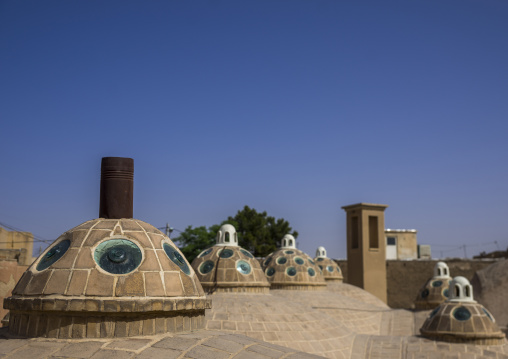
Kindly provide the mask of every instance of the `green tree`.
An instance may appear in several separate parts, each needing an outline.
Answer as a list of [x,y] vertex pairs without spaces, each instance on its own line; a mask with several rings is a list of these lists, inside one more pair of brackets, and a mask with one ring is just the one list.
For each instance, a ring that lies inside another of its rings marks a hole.
[[281,240],[285,234],[292,234],[296,239],[299,233],[292,230],[288,221],[268,216],[266,211],[262,212],[258,212],[254,209],[244,206],[233,218],[231,216],[220,224],[214,225],[208,228],[204,226],[196,227],[188,226],[179,236],[172,239],[179,247],[189,262],[192,262],[203,250],[216,244],[216,235],[221,226],[226,223],[231,224],[235,227],[238,234],[239,245],[248,250],[255,256],[260,257],[264,257],[279,248]]
[[216,235],[221,225],[213,225],[207,229],[205,226],[195,227],[189,226],[175,238],[173,240],[178,246],[190,264],[204,249],[211,247],[216,244]]
[[281,240],[285,234],[292,234],[296,239],[299,232],[293,231],[288,221],[281,218],[277,219],[271,216],[268,216],[266,211],[258,213],[255,209],[245,206],[241,211],[240,209],[234,217],[230,217],[223,223],[229,223],[235,226],[238,235],[239,245],[250,251],[255,256],[260,257],[264,257],[279,248]]

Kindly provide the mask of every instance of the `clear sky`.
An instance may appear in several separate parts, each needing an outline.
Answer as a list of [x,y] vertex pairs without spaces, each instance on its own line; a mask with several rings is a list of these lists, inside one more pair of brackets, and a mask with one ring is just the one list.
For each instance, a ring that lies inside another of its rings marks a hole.
[[433,257],[463,255],[463,250],[452,249],[467,244],[467,256],[508,246],[506,206],[508,199],[508,2],[504,0],[391,1],[283,0],[185,1],[94,1],[0,1],[0,222],[52,240],[71,227],[98,216],[101,156],[133,157],[135,161],[134,216],[161,228],[167,221],[175,228],[217,224],[246,205],[288,221],[299,234],[299,248],[313,256],[318,245],[326,246],[329,257],[346,258],[346,233],[344,205],[363,202],[388,204],[384,219],[387,228],[417,228],[419,244],[432,244]]

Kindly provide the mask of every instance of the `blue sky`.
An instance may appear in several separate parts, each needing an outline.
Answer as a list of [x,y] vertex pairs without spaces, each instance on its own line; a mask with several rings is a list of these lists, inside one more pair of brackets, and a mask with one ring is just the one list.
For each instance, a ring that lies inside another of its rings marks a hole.
[[329,257],[346,258],[345,215],[340,206],[361,202],[387,204],[386,228],[417,228],[419,243],[432,245],[434,257],[463,255],[456,247],[467,245],[468,255],[508,246],[506,226],[508,131],[508,1],[296,1],[0,1],[0,221],[50,240],[76,225],[98,216],[100,158],[106,156],[132,157],[135,161],[134,216],[158,227],[168,222],[175,228],[217,224],[246,205],[288,220],[299,233],[299,247],[313,256],[318,245],[326,246]]

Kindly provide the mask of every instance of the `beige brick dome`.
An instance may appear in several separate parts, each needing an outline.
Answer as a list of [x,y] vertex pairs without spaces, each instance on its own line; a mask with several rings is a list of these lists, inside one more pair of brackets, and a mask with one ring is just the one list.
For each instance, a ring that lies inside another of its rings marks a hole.
[[449,284],[452,279],[449,274],[449,269],[445,262],[437,262],[434,268],[434,276],[428,280],[420,289],[415,300],[415,310],[425,310],[434,309],[449,298]]
[[321,270],[326,281],[336,281],[343,282],[343,277],[341,269],[335,261],[327,257],[326,253],[326,249],[320,245],[316,251],[316,256],[314,259],[315,262]]
[[217,243],[216,245],[201,252],[192,262],[192,266],[203,287],[207,293],[220,292],[248,292],[267,293],[270,286],[259,263],[250,252],[238,246],[237,235],[235,228],[231,225],[227,224],[221,227],[217,235]]
[[294,238],[290,235],[286,235],[282,240],[281,248],[267,256],[263,262],[262,267],[271,285],[271,289],[319,290],[327,289],[324,277],[321,270],[311,257],[296,248]]
[[[5,301],[5,307],[11,310],[11,332],[28,336],[75,337],[128,336],[167,331],[182,331],[203,326],[204,310],[211,306],[193,270],[179,250],[169,238],[150,224],[134,219],[106,219],[100,218],[88,221],[64,233],[27,269],[13,291],[13,296]],[[112,320],[106,317],[117,316],[119,311],[124,312],[122,320]],[[57,324],[50,317],[55,314],[61,316]],[[159,317],[156,324],[155,311]]]
[[481,344],[488,345],[496,345],[505,343],[505,336],[497,325],[493,316],[485,307],[473,300],[472,288],[468,280],[463,277],[455,277],[450,284],[450,299],[443,303],[433,310],[420,329],[422,335],[430,339],[452,342]]

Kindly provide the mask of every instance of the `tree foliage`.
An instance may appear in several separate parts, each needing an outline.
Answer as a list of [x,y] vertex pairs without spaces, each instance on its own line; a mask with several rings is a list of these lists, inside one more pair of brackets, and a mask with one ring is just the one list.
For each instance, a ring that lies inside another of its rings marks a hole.
[[216,235],[221,225],[228,223],[233,225],[236,229],[240,246],[250,251],[255,256],[260,257],[264,257],[277,249],[283,236],[290,233],[297,239],[298,233],[291,228],[289,222],[281,218],[277,219],[271,216],[268,216],[266,211],[262,212],[258,212],[254,209],[246,206],[241,210],[239,210],[235,216],[230,216],[220,224],[214,225],[208,228],[204,226],[196,227],[189,226],[174,239],[189,262],[192,262],[197,255],[203,250],[216,244]]
[[255,256],[260,257],[264,257],[279,248],[281,240],[285,234],[292,234],[296,239],[299,232],[293,231],[288,221],[281,218],[277,219],[271,216],[268,216],[266,211],[258,213],[255,209],[245,206],[241,211],[240,209],[234,217],[229,216],[225,222],[234,225],[238,234],[239,245],[248,250]]
[[184,255],[189,262],[190,263],[205,249],[210,247],[216,244],[216,234],[220,227],[220,225],[213,225],[207,229],[205,226],[195,227],[189,226],[182,232],[173,241],[177,244]]

